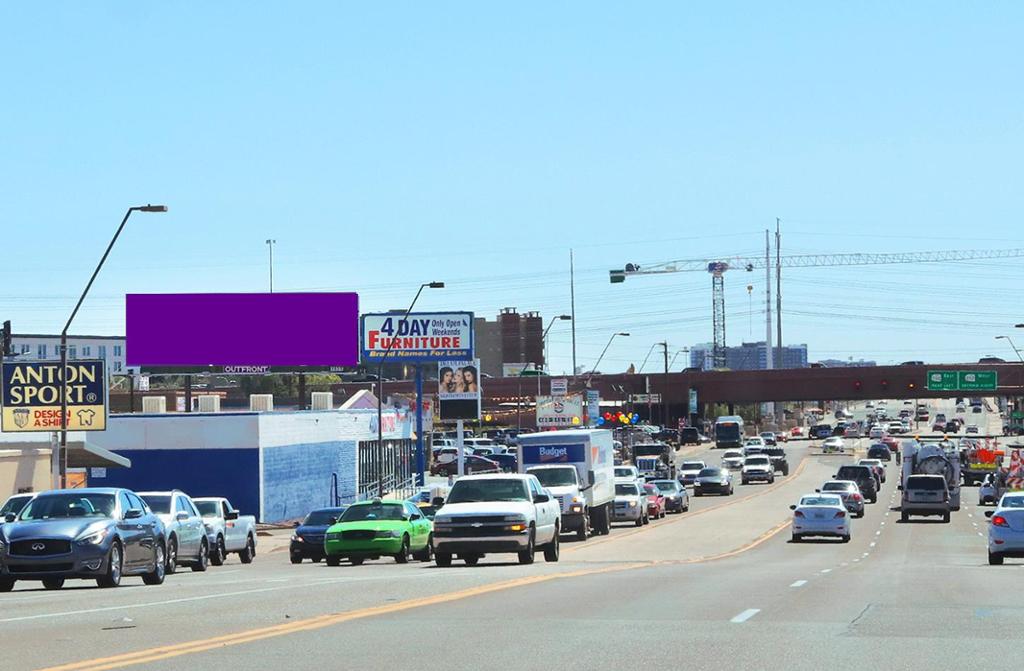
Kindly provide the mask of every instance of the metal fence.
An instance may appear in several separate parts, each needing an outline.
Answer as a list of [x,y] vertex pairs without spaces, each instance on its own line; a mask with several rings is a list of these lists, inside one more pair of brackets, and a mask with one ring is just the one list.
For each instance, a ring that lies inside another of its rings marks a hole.
[[358,501],[379,496],[380,483],[383,479],[383,495],[398,498],[406,498],[414,493],[416,488],[415,468],[416,460],[414,440],[406,439],[384,441],[382,462],[378,441],[361,441],[358,445],[358,474],[357,493]]

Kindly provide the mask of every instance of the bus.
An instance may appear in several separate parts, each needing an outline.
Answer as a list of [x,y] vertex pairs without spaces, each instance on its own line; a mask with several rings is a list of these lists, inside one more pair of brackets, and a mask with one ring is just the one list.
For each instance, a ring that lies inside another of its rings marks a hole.
[[716,448],[735,448],[742,447],[744,439],[744,430],[743,419],[739,416],[721,416],[717,418],[715,425],[715,442]]

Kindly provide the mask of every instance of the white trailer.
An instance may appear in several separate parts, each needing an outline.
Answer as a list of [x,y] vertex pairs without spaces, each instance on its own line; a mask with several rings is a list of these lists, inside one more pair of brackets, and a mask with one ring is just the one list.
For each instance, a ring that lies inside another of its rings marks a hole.
[[591,533],[606,534],[610,533],[611,513],[615,495],[614,482],[614,454],[612,432],[605,430],[567,430],[518,436],[518,461],[520,472],[533,474],[559,500],[561,511],[561,529],[565,532],[575,531],[579,540],[585,540]]

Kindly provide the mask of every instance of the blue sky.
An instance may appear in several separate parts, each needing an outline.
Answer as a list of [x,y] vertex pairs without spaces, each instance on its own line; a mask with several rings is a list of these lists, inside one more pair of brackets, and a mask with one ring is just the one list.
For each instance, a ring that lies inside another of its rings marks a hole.
[[[444,280],[449,288],[424,294],[422,309],[469,309],[492,317],[505,305],[552,315],[569,310],[568,253],[576,249],[578,363],[591,366],[613,330],[633,333],[613,345],[601,369],[616,370],[641,361],[653,342],[668,339],[673,350],[710,339],[710,280],[703,272],[638,278],[610,286],[606,272],[625,263],[740,256],[763,251],[763,230],[782,217],[785,253],[1024,248],[1019,182],[1024,96],[1020,84],[1023,6],[1018,3],[609,3],[518,3],[501,7],[470,3],[49,3],[6,4],[0,10],[3,104],[0,108],[0,313],[20,331],[57,332],[128,204],[167,203],[170,213],[134,217],[76,322],[75,332],[122,333],[124,293],[144,291],[258,291],[267,288],[267,238],[276,238],[275,290],[358,290],[365,311],[405,306],[421,281]],[[792,270],[784,280],[786,342],[807,342],[811,356],[963,362],[990,353],[1013,357],[1004,342],[992,339],[1024,316],[1013,307],[1024,273],[1019,259],[958,264]],[[726,275],[729,344],[763,337],[763,276],[736,272]],[[569,329],[558,323],[550,339],[553,370],[570,370]]]

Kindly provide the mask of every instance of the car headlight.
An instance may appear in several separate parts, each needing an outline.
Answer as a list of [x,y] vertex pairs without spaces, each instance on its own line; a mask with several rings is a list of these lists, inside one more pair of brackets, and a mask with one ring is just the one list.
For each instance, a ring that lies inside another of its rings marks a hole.
[[[503,521],[514,522],[521,522],[526,521],[526,517],[523,515],[508,515],[503,517]],[[441,520],[443,522],[447,522],[451,520]]]
[[109,533],[109,529],[106,528],[81,537],[75,540],[77,543],[85,545],[98,545],[102,543]]
[[[437,524],[448,524],[452,523],[453,519],[447,516],[435,516],[434,523]],[[505,517],[505,520],[517,519],[519,518],[515,516]]]
[[376,538],[397,538],[401,537],[402,533],[400,530],[384,530],[376,532]]
[[702,485],[702,482],[698,480],[695,480],[693,484],[695,487],[698,486]]
[[305,542],[304,538],[298,535],[292,535],[291,537],[291,541],[296,542]]
[[326,533],[326,540],[341,540],[342,536],[341,532]]
[[637,501],[630,501],[629,503],[629,507],[633,508],[637,507],[638,503]]

